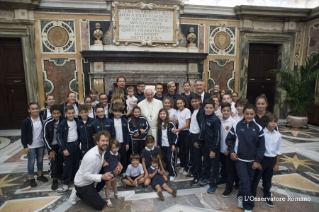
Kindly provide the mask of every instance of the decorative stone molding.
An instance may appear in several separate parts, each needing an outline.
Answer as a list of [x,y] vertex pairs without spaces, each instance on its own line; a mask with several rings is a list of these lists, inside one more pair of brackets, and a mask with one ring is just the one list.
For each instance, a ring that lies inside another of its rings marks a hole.
[[298,28],[298,29],[295,35],[295,43],[294,56],[296,57],[300,57],[300,53],[301,41],[301,28]]
[[315,54],[319,52],[319,24],[316,24],[309,27],[308,42],[307,52],[307,56],[312,56],[310,55]]
[[41,47],[41,51],[43,54],[70,53],[74,54],[76,51],[76,47],[75,42],[76,38],[74,28],[74,21],[72,20],[40,20],[39,23],[40,27]]
[[10,10],[6,11],[2,10],[0,12],[0,19],[4,18],[5,19],[9,21],[13,20],[14,16],[14,12],[12,11],[8,11]]
[[237,28],[236,27],[216,26],[210,26],[209,48],[209,54],[216,55],[236,55]]
[[276,30],[280,31],[283,30],[283,23],[273,22],[267,22],[257,21],[253,21],[252,26],[253,29],[271,30]]

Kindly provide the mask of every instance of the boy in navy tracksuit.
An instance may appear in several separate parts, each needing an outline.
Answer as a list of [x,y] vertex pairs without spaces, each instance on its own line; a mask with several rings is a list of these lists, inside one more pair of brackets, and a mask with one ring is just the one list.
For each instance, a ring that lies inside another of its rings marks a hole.
[[115,104],[112,110],[114,116],[112,119],[114,123],[115,131],[115,139],[119,141],[121,145],[120,144],[119,154],[121,155],[120,162],[123,166],[122,173],[125,173],[128,165],[128,154],[130,137],[128,131],[128,122],[126,118],[126,116],[122,116],[123,109],[119,104]]
[[202,159],[203,141],[201,137],[201,125],[202,127],[201,120],[205,120],[205,113],[200,104],[201,104],[201,98],[202,97],[195,93],[190,96],[190,100],[192,107],[193,105],[194,110],[191,117],[190,130],[189,138],[190,146],[190,160],[192,164],[192,174],[194,178],[190,185],[193,185],[198,184],[200,179],[202,167]]
[[46,121],[44,124],[43,131],[43,136],[45,145],[47,149],[48,155],[49,153],[50,167],[50,172],[49,176],[53,179],[51,189],[55,191],[58,187],[58,178],[62,177],[63,171],[63,157],[58,144],[57,139],[57,129],[58,125],[63,119],[61,115],[60,108],[60,106],[55,104],[50,107],[50,111],[51,115]]
[[83,158],[86,153],[93,147],[96,145],[94,141],[93,137],[97,132],[95,131],[94,124],[96,123],[96,119],[89,117],[88,116],[88,106],[84,105],[80,105],[78,109],[79,111],[79,119],[77,125],[79,140],[79,141],[81,145],[81,158]]
[[219,172],[219,161],[220,155],[219,157],[220,139],[220,128],[221,124],[219,119],[214,112],[215,104],[214,100],[209,99],[204,101],[205,118],[205,122],[202,124],[201,133],[205,132],[204,137],[204,171],[202,175],[202,179],[199,185],[204,185],[208,183],[210,184],[210,188],[206,191],[209,193],[214,193],[217,187],[217,183]]
[[94,123],[95,133],[97,133],[103,130],[104,130],[110,133],[111,134],[111,138],[114,139],[115,137],[115,131],[114,124],[113,120],[110,119],[105,117],[105,111],[103,105],[99,104],[97,105],[96,106],[96,110],[97,118],[95,122]]
[[247,212],[252,210],[254,206],[254,202],[252,198],[251,185],[256,169],[262,169],[260,164],[263,158],[265,151],[265,146],[264,133],[262,127],[256,123],[253,119],[256,114],[256,107],[252,105],[247,105],[244,109],[244,119],[235,124],[231,129],[227,136],[226,141],[231,157],[235,162],[236,167],[240,183],[240,185],[237,197],[238,197],[238,208],[244,208]]
[[76,173],[79,167],[79,163],[80,153],[78,136],[77,125],[78,120],[74,118],[75,114],[74,106],[68,105],[65,108],[65,113],[66,117],[59,123],[57,131],[57,140],[60,147],[63,152],[64,161],[63,174],[63,180],[62,191],[68,191],[68,186],[70,181],[74,179]]

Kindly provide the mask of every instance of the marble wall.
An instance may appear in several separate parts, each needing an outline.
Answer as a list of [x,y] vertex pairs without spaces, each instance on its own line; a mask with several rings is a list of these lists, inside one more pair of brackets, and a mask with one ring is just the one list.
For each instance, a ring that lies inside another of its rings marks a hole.
[[209,93],[212,90],[214,85],[216,84],[220,85],[221,89],[224,89],[234,91],[235,85],[234,73],[235,71],[235,62],[234,60],[222,59],[215,59],[217,60],[210,61],[209,64],[209,69],[208,90]]
[[47,60],[43,60],[43,68],[44,66],[43,75],[43,85],[45,94],[51,94],[55,97],[56,103],[61,103],[65,101],[68,93],[71,91],[76,93],[78,99],[78,79],[77,74],[76,59],[60,58],[52,58]]

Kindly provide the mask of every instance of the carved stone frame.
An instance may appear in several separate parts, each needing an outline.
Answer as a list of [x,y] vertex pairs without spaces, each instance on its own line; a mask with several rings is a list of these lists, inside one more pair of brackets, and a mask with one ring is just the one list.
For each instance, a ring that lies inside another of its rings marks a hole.
[[113,16],[112,20],[113,18],[113,26],[115,26],[116,36],[116,42],[136,42],[140,43],[142,41],[140,40],[120,40],[119,37],[119,21],[118,10],[121,9],[142,9],[143,5],[151,5],[153,9],[147,8],[143,10],[149,9],[148,10],[168,11],[173,11],[173,40],[171,41],[164,41],[152,40],[153,43],[164,43],[162,44],[172,43],[172,44],[176,43],[176,39],[177,35],[176,30],[178,30],[177,26],[176,26],[179,21],[178,22],[177,11],[179,10],[179,6],[173,5],[175,6],[170,7],[166,7],[160,6],[157,5],[152,3],[148,4],[145,4],[141,2],[140,3],[134,4],[125,4],[115,3],[115,21]]
[[[293,32],[280,33],[276,32],[262,32],[240,31],[240,52],[239,59],[240,57],[239,66],[239,75],[238,92],[240,97],[246,97],[247,93],[248,66],[249,52],[249,43],[256,43],[277,44],[281,44],[278,54],[278,59],[282,60],[278,62],[278,68],[291,69],[293,64],[292,58],[293,58],[295,38],[295,33]],[[276,91],[275,98],[274,113],[278,115],[278,117],[282,118],[286,118],[286,114],[287,108],[282,106],[281,104],[284,98],[284,94],[281,90],[277,89]]]
[[10,23],[0,23],[0,37],[22,38],[21,39],[24,65],[25,79],[27,94],[28,102],[40,102],[39,90],[37,70],[36,64],[35,47],[35,34],[34,23],[30,21],[31,22],[24,22],[24,24],[16,23],[8,22]]

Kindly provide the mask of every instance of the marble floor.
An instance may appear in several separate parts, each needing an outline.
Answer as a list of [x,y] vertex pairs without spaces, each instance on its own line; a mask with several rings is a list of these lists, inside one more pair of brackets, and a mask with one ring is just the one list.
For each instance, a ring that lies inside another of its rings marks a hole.
[[[255,204],[254,212],[263,211],[298,212],[303,211],[308,212],[319,211],[319,127],[309,125],[309,129],[295,129],[285,126],[285,121],[280,121],[279,128],[283,138],[282,147],[282,154],[279,171],[275,172],[273,179],[272,190],[272,196],[275,200],[275,208],[268,207],[263,201],[256,201]],[[17,211],[22,212],[39,211],[43,212],[54,211],[60,212],[63,211],[95,211],[80,200],[75,205],[71,205],[68,200],[73,185],[70,185],[70,191],[63,192],[59,183],[59,190],[51,191],[51,178],[48,183],[38,182],[38,187],[32,188],[29,185],[26,165],[27,161],[26,156],[23,151],[18,130],[9,130],[7,131],[0,131],[0,211]],[[214,194],[207,194],[207,186],[202,187],[198,185],[190,186],[190,179],[186,179],[184,175],[179,175],[177,179],[173,182],[168,182],[169,186],[177,189],[177,197],[173,198],[170,194],[164,192],[165,201],[160,201],[156,193],[152,188],[132,187],[125,188],[118,177],[118,190],[123,199],[117,200],[111,191],[111,200],[113,204],[113,208],[104,207],[103,211],[147,212],[150,211],[219,211],[240,212],[244,210],[237,208],[237,192],[236,188],[228,198],[221,197],[225,187],[220,185]],[[257,197],[262,197],[262,182],[260,182],[258,190]],[[44,166],[44,171],[49,169],[47,157],[45,155]],[[105,197],[104,190],[100,194],[103,198]],[[48,177],[48,171],[43,173]]]

